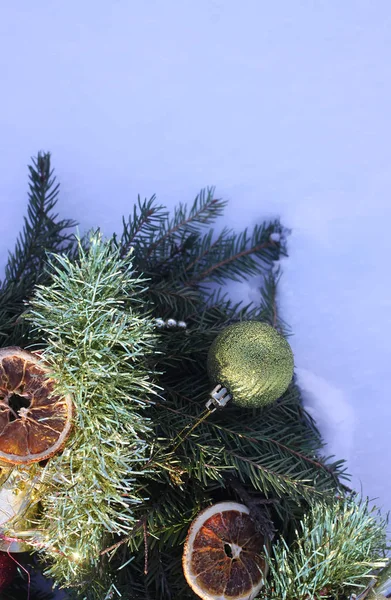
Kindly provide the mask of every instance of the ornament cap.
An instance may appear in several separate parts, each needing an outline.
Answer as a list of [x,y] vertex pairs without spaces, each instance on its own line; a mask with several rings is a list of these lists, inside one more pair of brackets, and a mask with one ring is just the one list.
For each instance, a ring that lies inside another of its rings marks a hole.
[[210,399],[207,401],[206,406],[207,409],[212,411],[212,412],[218,408],[224,408],[228,402],[232,399],[232,396],[228,393],[226,388],[219,384],[210,392]]

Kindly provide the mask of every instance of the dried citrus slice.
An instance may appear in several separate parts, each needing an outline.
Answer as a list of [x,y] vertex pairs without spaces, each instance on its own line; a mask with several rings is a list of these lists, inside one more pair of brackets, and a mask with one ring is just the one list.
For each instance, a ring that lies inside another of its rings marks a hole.
[[183,569],[187,582],[194,592],[204,600],[253,600],[263,585],[266,569],[262,553],[265,542],[264,537],[257,531],[254,523],[249,514],[249,509],[244,505],[233,502],[221,502],[207,508],[199,514],[190,527],[184,548],[183,559]]
[[0,349],[0,463],[27,464],[47,459],[60,450],[63,446],[71,430],[73,405],[70,395],[62,396],[54,395],[55,381],[48,377],[48,369],[39,357],[18,347],[9,347]]

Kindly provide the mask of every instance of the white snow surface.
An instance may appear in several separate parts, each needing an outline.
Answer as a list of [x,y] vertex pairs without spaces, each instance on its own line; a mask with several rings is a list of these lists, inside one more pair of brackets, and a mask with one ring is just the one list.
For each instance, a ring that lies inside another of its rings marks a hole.
[[[391,481],[388,473],[391,377],[390,222],[391,214],[390,121],[391,5],[388,0],[297,1],[221,0],[151,0],[144,2],[90,0],[61,2],[23,1],[3,4],[0,9],[0,67],[2,87],[0,98],[0,270],[4,269],[8,250],[13,248],[26,209],[27,163],[40,149],[50,150],[61,186],[60,214],[78,219],[81,231],[99,224],[106,234],[121,230],[121,216],[130,212],[138,193],[147,198],[156,192],[159,201],[171,208],[179,202],[191,202],[201,187],[216,184],[218,196],[230,199],[226,215],[216,227],[230,226],[238,230],[277,215],[290,230],[288,258],[281,261],[280,308],[294,335],[290,338],[305,404],[314,415],[328,443],[327,453],[347,459],[354,485],[387,509],[391,509]],[[259,278],[229,288],[233,297],[247,301],[258,297]]]

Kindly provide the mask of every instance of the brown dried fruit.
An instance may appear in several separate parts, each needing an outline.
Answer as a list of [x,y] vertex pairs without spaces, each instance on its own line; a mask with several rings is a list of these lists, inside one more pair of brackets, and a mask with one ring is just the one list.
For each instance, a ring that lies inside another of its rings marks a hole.
[[54,395],[55,381],[48,377],[48,368],[39,357],[18,347],[8,347],[0,349],[0,462],[23,465],[44,460],[50,457],[62,449],[70,432],[72,423],[73,405],[70,395],[62,396]]
[[222,502],[209,507],[199,514],[190,527],[184,548],[183,559],[183,569],[187,582],[194,592],[204,600],[253,600],[263,585],[266,569],[265,562],[262,556],[265,539],[256,529],[255,525],[249,514],[249,509],[244,505],[233,502]]

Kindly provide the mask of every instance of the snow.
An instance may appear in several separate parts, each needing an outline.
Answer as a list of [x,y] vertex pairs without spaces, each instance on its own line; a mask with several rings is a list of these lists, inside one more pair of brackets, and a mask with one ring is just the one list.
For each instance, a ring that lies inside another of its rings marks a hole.
[[269,239],[274,242],[280,242],[281,238],[281,234],[275,232],[271,234],[270,233]]
[[[176,0],[135,3],[125,0],[54,3],[38,0],[34,2],[4,3],[0,10],[0,70],[3,82],[0,103],[1,156],[0,167],[0,269],[4,268],[8,249],[13,248],[26,207],[27,162],[40,149],[50,149],[61,185],[60,215],[78,219],[82,230],[99,224],[106,233],[121,229],[121,215],[129,213],[138,193],[147,198],[156,192],[159,201],[172,208],[178,201],[191,201],[201,187],[216,184],[218,195],[231,200],[221,223],[239,230],[278,214],[289,229],[289,257],[281,262],[280,306],[283,316],[293,329],[291,343],[306,405],[315,416],[328,443],[328,453],[347,458],[354,485],[391,510],[391,482],[388,476],[391,372],[391,301],[389,272],[391,203],[390,138],[390,44],[391,6],[388,0],[350,0],[312,3],[304,0],[263,3],[253,0],[199,0],[193,3]],[[230,286],[232,296],[247,301],[258,297],[258,278],[241,285]]]
[[356,426],[356,415],[348,396],[344,391],[323,378],[304,368],[296,368],[297,381],[302,391],[303,404],[309,414],[313,417],[328,443],[328,453],[337,457],[344,457],[349,464],[352,456],[354,434]]

